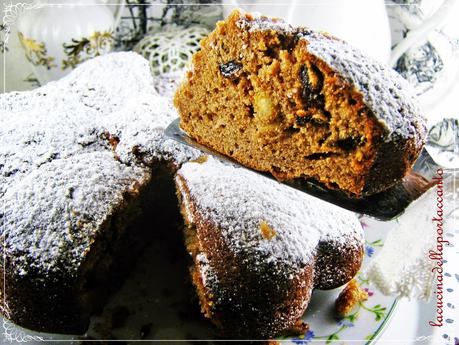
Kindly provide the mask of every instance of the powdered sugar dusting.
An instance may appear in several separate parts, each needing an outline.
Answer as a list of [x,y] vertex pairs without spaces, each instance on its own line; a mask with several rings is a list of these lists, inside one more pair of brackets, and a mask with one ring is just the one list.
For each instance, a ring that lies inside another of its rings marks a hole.
[[[312,260],[319,241],[332,241],[343,244],[356,238],[363,239],[362,229],[354,214],[261,176],[246,169],[225,164],[210,157],[205,163],[188,162],[178,172],[179,178],[183,178],[189,190],[190,196],[197,208],[204,218],[213,221],[221,229],[223,237],[235,254],[239,254],[257,259],[261,265],[267,263],[287,265],[296,269],[304,266]],[[275,231],[275,235],[268,240],[260,230],[260,225],[264,222]]]
[[4,225],[6,232],[6,254],[14,263],[14,267],[23,275],[29,272],[61,270],[67,274],[73,274],[103,225],[123,202],[125,193],[135,193],[137,187],[149,178],[149,172],[139,167],[129,167],[114,160],[109,152],[90,152],[52,161],[31,172],[8,190],[2,199],[6,211]]
[[199,266],[199,268],[201,275],[202,282],[204,286],[216,286],[217,283],[218,285],[218,280],[217,276],[211,267],[208,259],[206,255],[202,253],[198,253],[196,257],[196,262]]
[[[183,216],[185,217],[185,223],[190,223],[190,224],[194,222],[193,212],[192,211],[188,193],[182,193],[182,199],[181,201],[184,208],[184,212]],[[178,190],[183,191],[185,191],[185,187],[181,179],[177,177],[176,179],[176,183]]]
[[[109,215],[120,203],[124,192],[129,191],[133,182],[145,183],[147,166],[165,160],[177,164],[199,156],[199,152],[164,138],[163,132],[165,127],[178,116],[172,106],[170,97],[163,97],[157,91],[156,81],[150,75],[148,62],[135,53],[114,53],[90,60],[59,81],[50,83],[33,91],[8,93],[0,95],[2,111],[0,118],[0,199],[4,207],[0,212],[0,219],[4,218],[0,231],[1,235],[6,235],[7,251],[18,259],[20,273],[25,273],[29,268],[50,270],[64,268],[70,271],[77,267],[104,217]],[[71,210],[79,211],[72,215]]]

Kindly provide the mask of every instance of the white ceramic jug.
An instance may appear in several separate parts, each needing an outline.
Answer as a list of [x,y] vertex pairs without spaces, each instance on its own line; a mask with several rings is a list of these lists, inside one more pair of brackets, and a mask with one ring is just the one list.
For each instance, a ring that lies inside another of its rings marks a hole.
[[42,85],[52,80],[56,80],[68,73],[80,63],[92,57],[104,54],[110,51],[114,42],[113,34],[123,6],[114,7],[116,14],[112,13],[111,9],[100,0],[74,0],[66,5],[52,0],[40,0],[37,6],[24,12],[18,20],[18,35],[28,60],[32,65],[33,70],[38,80]]

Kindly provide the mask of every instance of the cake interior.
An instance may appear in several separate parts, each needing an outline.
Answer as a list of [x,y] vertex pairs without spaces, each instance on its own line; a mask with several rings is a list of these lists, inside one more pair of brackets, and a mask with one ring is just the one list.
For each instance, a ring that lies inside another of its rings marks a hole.
[[109,296],[106,291],[113,291],[119,288],[127,276],[133,269],[138,258],[148,245],[154,241],[175,242],[182,239],[179,232],[182,222],[175,195],[175,186],[173,182],[173,171],[164,164],[160,164],[153,170],[151,180],[139,189],[137,195],[126,196],[126,205],[123,205],[122,212],[115,215],[109,224],[110,230],[101,232],[103,238],[95,242],[96,246],[91,251],[81,269],[81,276],[85,278],[80,281],[80,302],[87,307],[87,317],[96,312],[100,312],[106,303]]
[[186,184],[181,176],[177,176],[177,186],[179,186],[176,191],[179,205],[184,222],[183,230],[185,246],[190,256],[189,269],[191,278],[195,288],[196,294],[199,300],[201,308],[201,311],[205,317],[210,319],[215,323],[219,324],[217,319],[212,311],[212,301],[204,284],[197,257],[202,251],[197,234],[196,225],[188,218],[191,217],[190,211],[185,208],[190,207],[190,200],[186,200],[188,193]]
[[297,38],[302,35],[297,31],[251,30],[254,26],[262,27],[272,19],[256,18],[235,12],[224,22],[218,23],[215,31],[201,42],[201,49],[193,58],[193,70],[188,73],[188,79],[176,93],[175,103],[180,112],[182,128],[199,142],[235,159],[241,163],[257,170],[271,172],[277,179],[311,178],[324,184],[328,187],[341,189],[351,195],[360,196],[365,186],[365,177],[374,163],[380,128],[374,117],[362,101],[362,96],[331,70],[325,63],[306,51],[307,41]]

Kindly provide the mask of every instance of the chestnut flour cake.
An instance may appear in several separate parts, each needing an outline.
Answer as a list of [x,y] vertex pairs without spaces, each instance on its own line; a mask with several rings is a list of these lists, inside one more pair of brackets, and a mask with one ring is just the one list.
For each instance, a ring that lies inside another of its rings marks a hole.
[[178,172],[176,179],[182,212],[186,222],[185,241],[195,264],[191,268],[192,278],[198,292],[203,313],[228,336],[249,339],[264,339],[276,336],[294,326],[307,308],[313,288],[322,289],[333,289],[349,281],[359,270],[362,259],[364,241],[361,226],[354,214],[268,179],[246,169],[233,167],[210,158],[184,164]]
[[[0,309],[4,317],[24,327],[44,332],[81,334],[87,330],[89,317],[103,308],[111,292],[121,284],[146,245],[154,241],[164,241],[180,234],[183,222],[178,205],[176,193],[182,198],[183,213],[186,219],[185,244],[193,259],[192,276],[203,310],[229,339],[244,335],[250,338],[275,336],[294,325],[306,308],[313,288],[329,289],[345,283],[356,273],[361,264],[363,243],[361,228],[354,215],[248,171],[231,167],[212,160],[202,164],[186,162],[199,160],[199,152],[164,138],[164,128],[177,116],[170,99],[159,95],[146,60],[133,53],[114,53],[85,62],[65,78],[32,91],[0,94],[3,111],[0,116],[0,232],[2,242],[0,257]],[[182,166],[180,173],[174,180],[176,171]]]
[[350,196],[359,197],[385,190],[402,178],[411,167],[422,147],[425,134],[425,126],[414,97],[406,81],[393,70],[373,60],[345,42],[327,34],[301,28],[294,28],[278,19],[254,16],[235,11],[206,38],[201,41],[201,50],[193,56],[193,63],[185,81],[176,93],[174,102],[180,113],[180,127],[200,143],[218,151],[253,169],[269,172],[282,181],[300,178],[314,179],[329,188],[342,190]]
[[120,285],[125,274],[131,267],[140,250],[157,235],[159,229],[173,225],[180,216],[177,208],[172,174],[180,163],[197,156],[198,152],[176,144],[163,138],[163,129],[177,116],[169,100],[158,95],[146,60],[134,53],[117,53],[94,59],[83,64],[62,80],[50,83],[33,91],[0,94],[2,109],[0,120],[0,231],[2,243],[0,258],[1,311],[5,317],[22,326],[40,331],[59,333],[83,333],[87,328],[90,315],[102,308],[112,289]]

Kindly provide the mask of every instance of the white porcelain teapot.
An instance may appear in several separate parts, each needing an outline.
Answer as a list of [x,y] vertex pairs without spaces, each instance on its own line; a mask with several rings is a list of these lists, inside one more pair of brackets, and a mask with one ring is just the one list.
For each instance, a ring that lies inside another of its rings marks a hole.
[[104,54],[111,50],[114,42],[113,34],[122,10],[122,2],[117,6],[110,7],[100,0],[75,0],[67,4],[51,0],[39,0],[33,8],[26,10],[20,17],[18,23],[18,31],[19,39],[25,51],[26,58],[32,65],[33,70],[38,80],[42,85],[52,80],[56,80],[68,73],[80,63],[92,57]]

